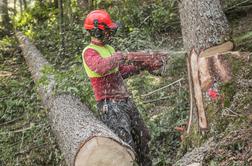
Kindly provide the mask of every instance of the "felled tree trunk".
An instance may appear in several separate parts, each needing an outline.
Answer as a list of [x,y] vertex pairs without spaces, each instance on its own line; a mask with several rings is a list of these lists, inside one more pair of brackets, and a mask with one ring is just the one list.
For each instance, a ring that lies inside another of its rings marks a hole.
[[216,144],[211,137],[209,140],[205,142],[202,146],[196,148],[189,152],[188,152],[180,159],[174,164],[172,165],[175,166],[202,166],[205,155],[212,149],[214,149]]
[[[204,109],[204,102],[202,93],[208,89],[212,86],[214,80],[218,79],[224,82],[228,82],[231,78],[228,64],[218,55],[219,53],[231,50],[233,48],[233,44],[230,40],[230,29],[228,25],[228,22],[221,8],[220,1],[218,0],[182,0],[179,6],[183,38],[184,47],[187,53],[187,58],[188,74],[191,87],[190,86],[192,97],[193,109],[198,111],[197,112],[199,123],[199,127],[203,130],[208,128],[207,120]],[[220,52],[214,52],[216,46],[220,46]],[[225,43],[231,43],[231,48],[229,47],[230,45]]]
[[[29,41],[22,33],[15,33],[20,43],[23,54],[33,78],[38,87],[38,92],[42,100],[43,104],[49,111],[48,115],[52,129],[56,135],[57,141],[66,161],[68,165],[81,166],[85,165],[88,166],[96,165],[123,166],[128,166],[133,165],[134,155],[132,148],[120,139],[109,129],[105,125],[95,118],[92,112],[77,98],[67,94],[53,95],[53,90],[56,84],[52,75],[47,74],[47,75],[43,76],[42,70],[46,67],[50,67],[50,64],[44,59],[39,51]],[[42,85],[39,81],[41,77],[47,77],[48,84]]]

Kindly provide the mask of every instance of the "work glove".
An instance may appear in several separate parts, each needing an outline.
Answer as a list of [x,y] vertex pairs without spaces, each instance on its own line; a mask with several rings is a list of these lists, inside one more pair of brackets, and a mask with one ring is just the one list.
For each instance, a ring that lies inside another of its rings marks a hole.
[[140,64],[145,67],[145,70],[149,71],[149,72],[160,69],[163,65],[166,65],[164,64],[166,61],[166,57],[160,53],[153,53],[152,55],[151,53],[151,57],[150,60],[147,56],[146,59],[146,60],[142,62],[144,63]]
[[118,51],[114,53],[113,53],[112,57],[115,59],[113,60],[119,64],[124,64],[126,60],[126,54],[122,52]]
[[154,57],[156,57],[150,61],[147,61],[142,65],[146,66],[145,69],[146,70],[151,74],[155,75],[160,76],[164,74],[166,69],[167,58],[166,58],[165,54],[159,53],[154,53]]

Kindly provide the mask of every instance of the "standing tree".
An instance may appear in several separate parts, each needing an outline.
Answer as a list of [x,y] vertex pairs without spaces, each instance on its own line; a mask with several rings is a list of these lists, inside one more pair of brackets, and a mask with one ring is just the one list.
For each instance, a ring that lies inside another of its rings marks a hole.
[[6,0],[2,0],[2,2],[0,2],[1,16],[3,27],[7,30],[9,30],[11,27],[10,20],[8,12],[8,1]]
[[58,8],[58,0],[54,0],[54,7],[57,8]]
[[72,9],[71,0],[67,0],[66,3],[66,8],[67,12],[68,20],[70,24],[71,25],[73,21],[72,18]]
[[27,8],[27,4],[26,0],[23,0],[24,7],[25,11]]
[[[179,9],[181,21],[183,39],[184,47],[187,53],[187,63],[189,83],[190,88],[191,104],[190,117],[194,117],[197,111],[199,127],[203,130],[208,128],[207,120],[206,118],[204,104],[203,92],[210,88],[213,84],[215,80],[219,80],[226,82],[230,80],[231,76],[228,65],[219,54],[233,49],[233,44],[230,37],[230,30],[227,19],[223,11],[219,0],[182,0],[179,5]],[[188,133],[191,125],[191,120],[189,120]]]
[[20,12],[22,16],[23,13],[23,1],[21,0],[19,0]]
[[13,4],[14,14],[15,16],[17,12],[16,8],[16,4],[17,0],[14,0]]
[[58,0],[59,16],[59,23],[60,43],[59,54],[61,57],[64,53],[64,46],[65,48],[64,39],[64,17],[63,4],[63,0]]

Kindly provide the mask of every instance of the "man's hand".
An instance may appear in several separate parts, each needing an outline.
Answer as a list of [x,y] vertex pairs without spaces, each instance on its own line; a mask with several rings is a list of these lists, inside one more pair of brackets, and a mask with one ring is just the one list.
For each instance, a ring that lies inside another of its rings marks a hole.
[[129,52],[127,55],[127,60],[128,62],[133,64],[139,68],[141,70],[146,70],[151,73],[154,73],[154,71],[158,73],[163,73],[164,70],[165,72],[165,67],[167,60],[167,54],[159,52],[150,52],[152,53],[144,52]]
[[158,69],[163,66],[164,62],[166,61],[166,57],[165,54],[160,53],[156,52],[152,53],[140,52],[130,52],[128,55],[127,60],[138,66],[140,66],[144,69],[149,70],[154,70]]
[[112,57],[114,58],[114,60],[120,64],[121,64],[125,63],[126,59],[126,54],[122,52],[118,51],[119,52],[115,52]]

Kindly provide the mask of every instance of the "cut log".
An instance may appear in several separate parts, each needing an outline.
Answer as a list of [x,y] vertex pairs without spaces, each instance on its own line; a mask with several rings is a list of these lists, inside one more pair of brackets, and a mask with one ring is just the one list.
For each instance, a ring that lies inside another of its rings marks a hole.
[[213,138],[211,138],[207,141],[201,146],[192,150],[191,152],[187,152],[183,157],[174,164],[172,165],[175,166],[188,166],[192,165],[196,163],[199,163],[201,166],[203,163],[204,158],[208,152],[212,149],[214,149],[216,143],[213,140]]
[[[56,136],[58,144],[65,158],[67,165],[72,166],[119,166],[117,165],[126,166],[132,166],[135,158],[134,151],[129,145],[125,143],[107,127],[103,123],[96,119],[92,112],[87,107],[85,104],[81,103],[79,99],[68,94],[59,94],[53,95],[53,90],[56,85],[53,75],[47,75],[49,84],[46,85],[38,84],[38,92],[44,105],[49,111],[48,116],[52,129]],[[23,54],[33,78],[37,84],[44,74],[40,71],[46,66],[50,66],[50,65],[32,43],[22,33],[18,32],[16,35],[21,45],[20,46],[23,52]]]
[[[89,166],[99,166],[108,165],[115,166],[119,165],[128,166],[133,165],[133,158],[134,154],[130,147],[122,141],[111,131],[103,124],[94,117],[93,113],[88,110],[88,108],[77,99],[69,95],[61,95],[56,97],[50,107],[49,117],[52,122],[51,124],[54,131],[58,139],[58,143],[62,151],[68,161],[75,163],[71,165],[79,166],[85,165]],[[69,162],[69,166],[71,163]]]

